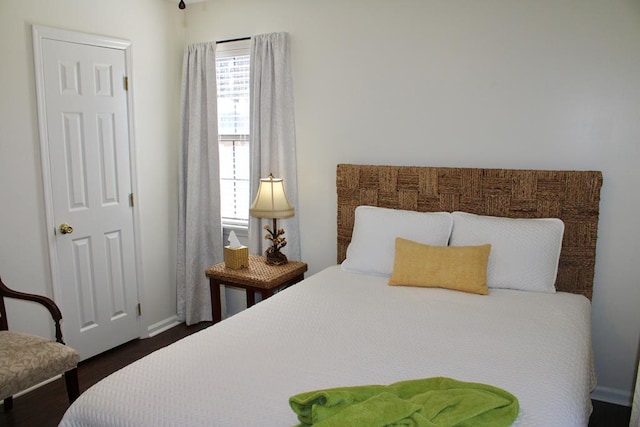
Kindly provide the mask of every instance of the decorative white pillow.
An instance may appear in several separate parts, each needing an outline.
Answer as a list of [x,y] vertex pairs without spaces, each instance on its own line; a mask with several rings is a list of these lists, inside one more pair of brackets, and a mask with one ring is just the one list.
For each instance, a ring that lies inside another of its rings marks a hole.
[[431,212],[427,213],[367,206],[358,206],[355,211],[355,222],[351,241],[347,249],[346,258],[342,264],[342,270],[381,276],[390,276],[393,270],[395,251],[395,238],[399,237],[430,245],[446,246],[450,236],[453,223],[451,214],[447,212]]
[[449,246],[467,246],[490,243],[491,247],[487,271],[487,284],[489,288],[501,288],[528,291],[554,293],[556,277],[564,230],[564,224],[560,219],[554,218],[530,219],[519,219],[477,215],[463,212],[452,212],[454,224]]

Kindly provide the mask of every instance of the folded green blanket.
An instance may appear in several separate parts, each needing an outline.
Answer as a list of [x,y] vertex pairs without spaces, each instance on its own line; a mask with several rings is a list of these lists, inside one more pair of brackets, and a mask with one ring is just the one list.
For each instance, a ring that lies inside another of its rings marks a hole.
[[436,377],[398,382],[390,385],[373,385],[325,389],[297,394],[289,399],[290,406],[297,415],[301,426],[331,427],[422,426],[498,427],[512,425],[519,412],[519,403],[515,396],[499,388],[484,384],[464,382],[442,377]]

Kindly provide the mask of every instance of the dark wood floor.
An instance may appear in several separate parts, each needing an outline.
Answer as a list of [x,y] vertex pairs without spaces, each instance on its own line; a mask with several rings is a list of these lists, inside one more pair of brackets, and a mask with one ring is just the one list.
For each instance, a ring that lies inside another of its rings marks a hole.
[[[82,362],[79,367],[79,380],[81,392],[113,372],[150,353],[195,332],[210,326],[211,322],[204,322],[197,325],[187,327],[183,324],[175,327],[152,338],[134,341]],[[59,379],[27,394],[14,399],[14,408],[9,411],[0,411],[0,426],[14,427],[25,426],[36,426],[40,427],[57,426],[68,406],[65,387],[63,379]],[[589,423],[589,427],[628,427],[631,409],[627,407],[594,401],[594,410]]]

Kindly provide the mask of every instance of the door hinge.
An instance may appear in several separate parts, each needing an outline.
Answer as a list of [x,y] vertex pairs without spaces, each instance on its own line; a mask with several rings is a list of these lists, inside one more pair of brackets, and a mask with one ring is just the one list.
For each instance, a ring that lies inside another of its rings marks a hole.
[[129,85],[128,76],[124,76],[124,87],[125,91],[128,91]]
[[137,315],[139,316],[143,315],[142,314],[141,304],[139,302],[137,305]]
[[130,206],[133,207],[135,206],[135,198],[134,193],[130,193]]

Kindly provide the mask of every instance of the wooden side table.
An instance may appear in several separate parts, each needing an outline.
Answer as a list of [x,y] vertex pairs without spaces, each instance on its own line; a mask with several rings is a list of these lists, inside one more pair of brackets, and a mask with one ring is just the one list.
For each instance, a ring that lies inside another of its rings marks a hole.
[[248,268],[237,270],[226,268],[224,261],[208,268],[205,272],[210,281],[210,286],[213,322],[216,323],[222,320],[221,305],[220,285],[227,285],[245,289],[246,294],[247,308],[255,304],[255,292],[260,292],[263,300],[271,297],[276,289],[283,289],[304,279],[304,274],[307,270],[307,264],[299,261],[290,261],[286,264],[277,266],[265,264],[265,257],[254,255],[249,255],[249,264]]

